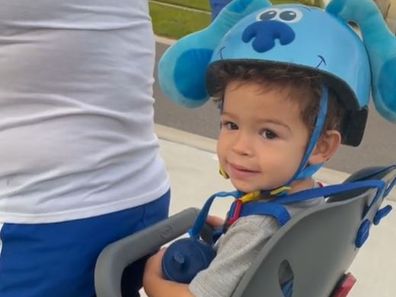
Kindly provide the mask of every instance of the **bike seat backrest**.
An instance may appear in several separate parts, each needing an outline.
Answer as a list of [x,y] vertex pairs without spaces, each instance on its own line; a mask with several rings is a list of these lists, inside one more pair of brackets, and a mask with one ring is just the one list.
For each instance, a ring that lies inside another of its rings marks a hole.
[[[274,297],[284,297],[279,280],[279,269],[286,263],[293,273],[292,297],[328,297],[351,264],[359,250],[355,244],[356,237],[363,220],[363,214],[376,195],[376,189],[368,189],[369,190],[351,191],[346,194],[329,197],[328,203],[307,210],[293,218],[275,234],[259,253],[257,259],[245,274],[235,291],[232,297],[254,297],[262,295]],[[394,182],[396,175],[396,168],[394,167],[378,168],[362,170],[351,176],[346,182],[355,181],[370,178],[380,179],[390,185]],[[373,220],[376,211],[369,211],[365,219]]]

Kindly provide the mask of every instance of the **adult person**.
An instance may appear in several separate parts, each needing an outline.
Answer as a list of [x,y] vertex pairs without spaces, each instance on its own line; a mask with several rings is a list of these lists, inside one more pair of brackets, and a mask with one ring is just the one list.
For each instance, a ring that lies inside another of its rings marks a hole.
[[[73,0],[0,0],[0,149],[0,297],[90,297],[94,296],[93,274],[96,257],[106,245],[167,217],[169,201],[169,182],[164,163],[159,155],[158,140],[154,132],[152,91],[155,43],[146,0],[85,1]],[[144,263],[138,263],[129,269],[134,276],[128,276],[128,283],[134,278],[133,295],[137,297]]]

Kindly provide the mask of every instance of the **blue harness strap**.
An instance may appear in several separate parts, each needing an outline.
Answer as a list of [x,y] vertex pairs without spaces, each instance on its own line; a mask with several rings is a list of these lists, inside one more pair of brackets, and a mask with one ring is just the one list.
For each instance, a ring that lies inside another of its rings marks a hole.
[[264,201],[255,201],[244,204],[240,212],[240,217],[251,215],[265,215],[273,217],[281,227],[282,226],[287,223],[291,217],[285,205],[293,203],[296,203],[319,198],[326,197],[360,189],[378,189],[375,197],[365,210],[363,217],[365,217],[368,212],[384,194],[385,188],[385,182],[378,180],[367,180],[365,181],[360,181],[342,184],[326,186],[324,187],[310,189],[288,195],[281,196],[273,199],[268,202]]
[[189,234],[191,238],[199,239],[200,233],[205,223],[211,206],[216,197],[222,198],[229,197],[239,198],[242,196],[242,192],[238,191],[233,191],[231,192],[219,192],[214,194],[208,198],[201,210],[193,226],[189,231]]
[[[371,225],[371,221],[368,217],[368,213],[371,208],[378,205],[377,202],[384,197],[384,195],[394,183],[394,182],[385,190],[386,183],[381,180],[366,180],[311,189],[288,195],[279,196],[268,201],[253,200],[242,204],[244,193],[239,191],[229,192],[219,192],[209,197],[202,209],[189,233],[191,238],[177,241],[170,246],[165,253],[162,263],[162,271],[167,279],[187,283],[189,283],[197,273],[208,266],[211,260],[215,257],[216,253],[212,246],[202,242],[200,238],[200,233],[205,223],[211,205],[216,197],[233,197],[235,200],[227,216],[233,218],[251,215],[264,215],[273,217],[278,223],[281,226],[287,223],[291,218],[289,213],[286,208],[287,204],[295,203],[317,198],[326,197],[351,191],[361,189],[376,189],[377,191],[374,198],[365,209],[362,218],[363,221],[356,235],[355,245],[360,248],[368,238]],[[374,219],[374,223],[379,222],[390,210],[390,206],[381,210],[377,210]],[[231,212],[236,209],[238,216]],[[197,254],[202,256],[197,258]]]
[[241,211],[240,217],[252,215],[264,215],[273,217],[277,221],[280,226],[282,226],[288,222],[291,218],[289,213],[285,206],[280,204],[268,202],[259,201],[255,202],[250,202],[244,205]]
[[[226,192],[221,192],[211,195],[204,205],[193,226],[189,232],[191,238],[199,239],[201,231],[208,215],[211,206],[216,197],[222,198],[227,197],[232,197],[236,199],[232,205],[228,214],[228,218],[232,217],[234,218],[252,215],[264,215],[273,217],[277,222],[281,226],[285,225],[291,218],[286,205],[329,196],[345,193],[351,191],[365,189],[377,189],[375,197],[365,209],[362,218],[364,219],[371,208],[377,204],[378,200],[383,198],[385,193],[392,186],[386,187],[386,183],[381,180],[366,180],[315,188],[306,190],[288,195],[280,196],[269,201],[253,201],[242,205],[237,203],[239,198],[244,194],[240,191]],[[378,211],[374,220],[376,224],[386,215],[390,212],[391,208],[387,207]],[[236,209],[238,213],[236,217],[235,212]],[[240,207],[235,207],[237,205]]]

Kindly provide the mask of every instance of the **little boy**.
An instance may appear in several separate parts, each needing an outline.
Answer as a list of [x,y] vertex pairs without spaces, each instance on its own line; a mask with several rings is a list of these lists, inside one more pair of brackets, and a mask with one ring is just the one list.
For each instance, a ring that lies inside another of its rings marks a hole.
[[[314,72],[286,66],[269,66],[256,63],[230,63],[216,64],[211,70],[211,75],[216,76],[218,83],[216,93],[221,109],[221,130],[218,138],[217,153],[222,170],[226,173],[235,188],[242,192],[249,193],[257,191],[277,189],[287,184],[297,172],[306,150],[313,130],[320,103],[322,80],[320,76]],[[175,296],[203,296],[214,297],[231,295],[241,278],[254,260],[258,252],[279,227],[274,219],[268,216],[253,215],[241,218],[232,225],[218,243],[216,257],[207,269],[198,274],[188,286],[162,279],[160,267],[162,252],[151,258],[147,265],[144,279],[145,289],[150,297]],[[320,137],[308,160],[309,165],[321,164],[331,158],[341,143],[340,123],[342,116],[342,108],[333,94],[328,100],[329,106],[326,121]],[[290,183],[288,194],[318,186],[312,177],[296,180]],[[297,203],[287,208],[292,215],[308,207],[322,203],[324,199],[316,199],[308,202]],[[271,199],[270,194],[260,198]]]
[[[214,40],[226,23],[226,12],[232,17],[235,7],[242,1],[232,1],[224,14],[220,13],[212,26],[175,44],[163,57],[159,69],[160,83],[166,93],[178,102],[191,107],[198,106],[206,101],[205,93],[218,99],[221,112],[221,127],[217,148],[221,171],[240,193],[255,193],[261,201],[276,201],[277,196],[294,193],[320,186],[311,176],[333,156],[341,144],[357,146],[361,141],[366,124],[370,87],[370,73],[377,77],[376,66],[370,72],[370,62],[374,64],[389,59],[389,51],[365,51],[378,44],[377,40],[366,39],[366,45],[347,25],[349,18],[342,21],[320,9],[297,5],[286,5],[272,6],[265,0],[260,9],[246,17],[229,29],[213,48]],[[230,297],[260,250],[281,225],[273,216],[252,214],[227,223],[227,230],[216,244],[216,256],[207,269],[198,273],[189,284],[182,284],[164,279],[161,269],[163,250],[152,257],[147,263],[144,276],[144,287],[149,297]],[[388,76],[381,76],[381,84],[373,85],[376,100],[388,109],[390,83]],[[366,14],[379,14],[375,4],[367,0],[364,5],[351,0],[351,12],[362,16]],[[325,202],[320,198],[286,205],[288,213],[292,216],[305,209]],[[292,272],[286,267],[281,267],[279,282],[283,284],[292,278]],[[348,1],[333,1],[331,8],[337,12]],[[379,20],[377,30],[383,30],[383,25]],[[394,110],[389,109],[384,114],[393,115]],[[367,17],[362,17],[359,21],[363,24]],[[365,29],[371,26],[361,26]]]

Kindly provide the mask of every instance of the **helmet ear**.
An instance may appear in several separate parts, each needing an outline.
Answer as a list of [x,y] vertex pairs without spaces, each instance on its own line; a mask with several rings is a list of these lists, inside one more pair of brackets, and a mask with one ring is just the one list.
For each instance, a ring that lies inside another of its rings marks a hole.
[[177,103],[189,107],[197,107],[202,105],[210,98],[206,89],[206,71],[214,50],[224,35],[243,17],[253,12],[271,5],[268,0],[233,0],[223,9],[212,23],[208,27],[201,31],[186,36],[178,41],[169,48],[162,57],[158,66],[158,80],[162,90],[166,96],[173,100]]
[[377,110],[383,117],[393,122],[396,122],[396,37],[388,28],[377,5],[371,0],[332,0],[327,7],[326,10],[330,13],[341,18],[347,22],[352,21],[358,24],[363,36],[363,40],[369,56],[371,68],[372,78],[371,86],[374,103]]

